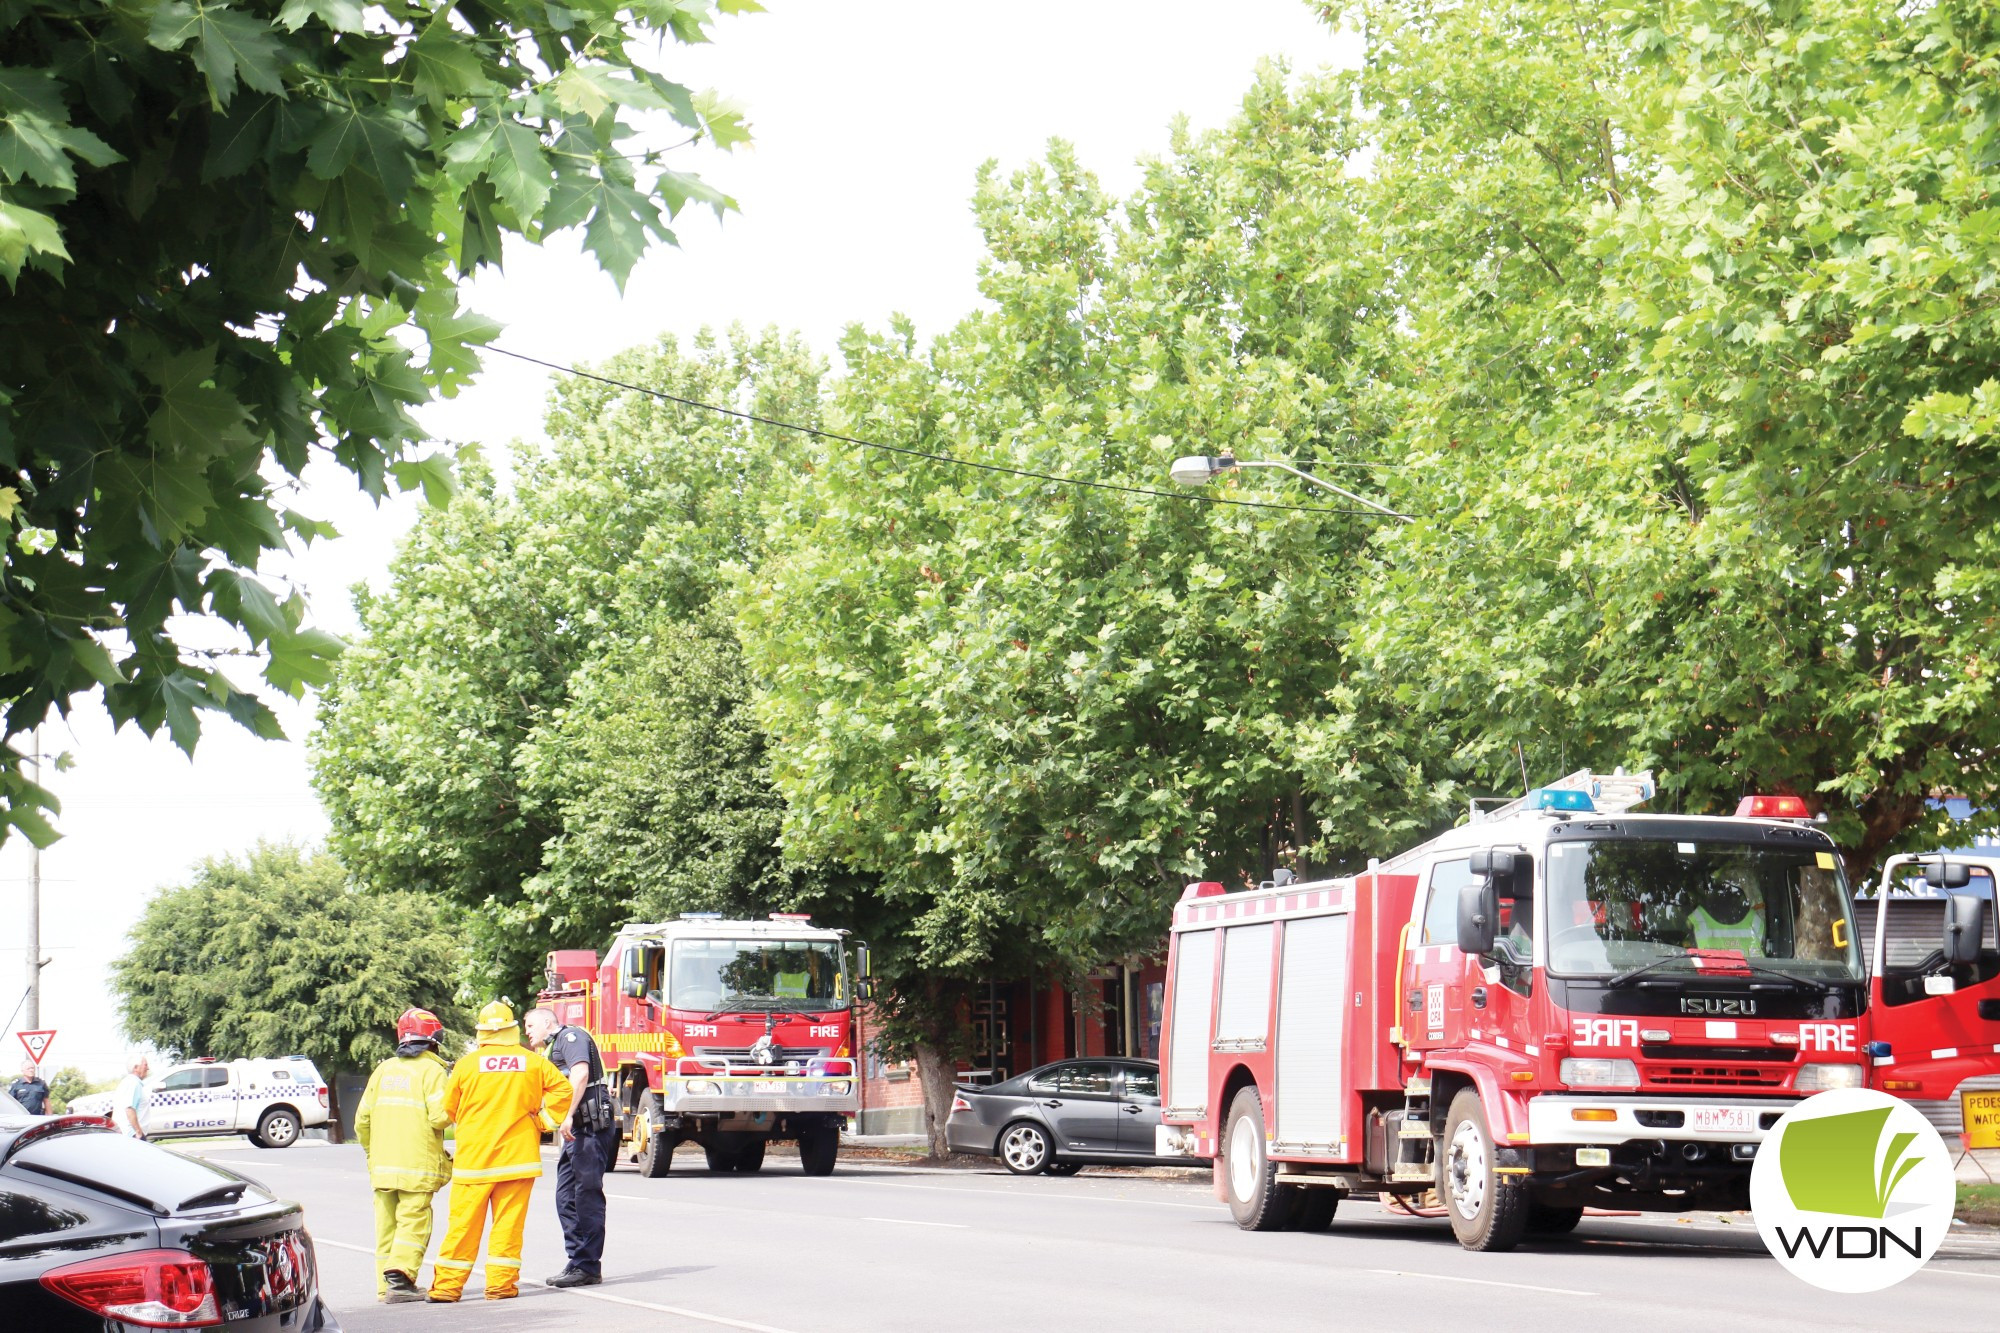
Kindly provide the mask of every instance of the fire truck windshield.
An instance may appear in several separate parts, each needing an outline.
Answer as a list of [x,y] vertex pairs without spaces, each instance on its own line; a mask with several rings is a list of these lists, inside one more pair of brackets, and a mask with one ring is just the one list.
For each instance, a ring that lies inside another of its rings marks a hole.
[[668,1004],[673,1009],[709,1012],[781,1010],[819,1012],[847,1007],[839,947],[833,940],[685,939],[672,942]]
[[1824,848],[1640,839],[1605,839],[1550,843],[1545,874],[1550,970],[1565,975],[1617,975],[1659,963],[1663,973],[1692,950],[1739,951],[1761,971],[1774,970],[1814,982],[1860,981],[1863,976],[1846,883],[1837,857]]

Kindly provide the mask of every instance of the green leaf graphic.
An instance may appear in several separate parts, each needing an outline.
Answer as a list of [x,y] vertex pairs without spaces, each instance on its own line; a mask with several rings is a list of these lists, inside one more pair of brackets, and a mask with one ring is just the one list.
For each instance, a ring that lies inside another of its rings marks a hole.
[[1904,1156],[1917,1135],[1907,1132],[1893,1135],[1876,1168],[1877,1150],[1890,1108],[1795,1121],[1786,1130],[1779,1150],[1781,1171],[1793,1204],[1802,1210],[1880,1219],[1897,1185],[1923,1159]]

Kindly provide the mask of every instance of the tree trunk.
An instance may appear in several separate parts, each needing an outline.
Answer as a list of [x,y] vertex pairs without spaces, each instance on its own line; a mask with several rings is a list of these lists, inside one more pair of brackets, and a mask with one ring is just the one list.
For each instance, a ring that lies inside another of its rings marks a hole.
[[925,1131],[929,1140],[929,1156],[936,1158],[949,1156],[945,1130],[954,1095],[956,1063],[945,1047],[927,1041],[918,1043],[915,1048],[919,1079],[923,1093]]

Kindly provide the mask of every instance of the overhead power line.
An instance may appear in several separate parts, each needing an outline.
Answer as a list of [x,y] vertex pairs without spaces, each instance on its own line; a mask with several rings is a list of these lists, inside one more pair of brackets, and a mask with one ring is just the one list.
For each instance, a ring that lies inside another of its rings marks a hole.
[[489,344],[486,350],[547,369],[706,412],[864,448],[1000,474],[1072,486],[1188,502],[1288,511],[1380,518],[1386,515],[1369,510],[1296,505],[1222,497],[1187,491],[1172,491],[1082,478],[994,464],[846,435],[685,397],[557,363]]

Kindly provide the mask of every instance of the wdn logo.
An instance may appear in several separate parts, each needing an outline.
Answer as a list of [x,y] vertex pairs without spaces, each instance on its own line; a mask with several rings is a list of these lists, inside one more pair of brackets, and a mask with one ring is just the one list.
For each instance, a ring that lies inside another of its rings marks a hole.
[[1915,1273],[1939,1248],[1951,1223],[1955,1191],[1949,1153],[1935,1129],[1913,1107],[1885,1093],[1856,1089],[1822,1093],[1801,1103],[1779,1121],[1760,1149],[1751,1175],[1751,1201],[1760,1235],[1782,1266],[1815,1286],[1838,1292],[1857,1293],[1881,1290]]

